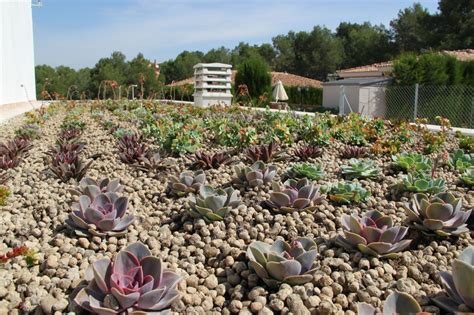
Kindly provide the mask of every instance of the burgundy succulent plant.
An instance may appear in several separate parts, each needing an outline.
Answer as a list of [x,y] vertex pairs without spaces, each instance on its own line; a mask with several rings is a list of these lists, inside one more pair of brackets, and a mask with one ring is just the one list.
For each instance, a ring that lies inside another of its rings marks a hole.
[[135,133],[133,134],[125,134],[117,140],[118,149],[118,153],[120,160],[124,163],[129,164],[133,164],[138,162],[145,157],[148,151],[146,145],[142,143],[142,136],[139,135]]
[[294,155],[301,161],[306,161],[310,158],[313,158],[318,157],[322,155],[322,151],[321,147],[312,145],[300,145],[300,146],[294,149]]
[[222,165],[226,165],[231,164],[232,160],[228,153],[222,152],[213,154],[209,154],[202,152],[196,152],[195,155],[195,161],[192,166],[192,168],[197,169],[214,169],[218,168]]
[[58,142],[61,143],[69,142],[69,143],[73,142],[77,142],[80,137],[82,133],[82,131],[78,128],[69,128],[71,129],[62,130],[58,136]]
[[247,149],[245,153],[248,159],[253,162],[260,161],[267,163],[271,161],[274,157],[276,154],[277,149],[278,151],[278,144],[274,141],[268,144],[257,146]]
[[12,168],[14,168],[18,166],[21,160],[19,156],[9,153],[5,154],[0,154],[0,169],[6,170]]
[[48,153],[51,157],[51,163],[50,170],[60,179],[65,182],[72,178],[73,178],[79,181],[84,177],[92,162],[84,163],[82,161],[78,156],[78,152],[74,151],[70,151],[68,152],[57,152],[56,154]]
[[169,269],[165,269],[160,258],[151,256],[151,251],[144,245],[138,242],[129,245],[118,253],[112,262],[108,257],[96,261],[92,264],[88,286],[82,288],[74,298],[74,302],[82,308],[92,313],[101,314],[156,314],[165,314],[174,300],[179,299],[180,294],[176,287],[182,277]]
[[368,151],[366,147],[350,146],[346,146],[341,152],[340,154],[341,158],[347,159],[364,157],[365,156],[367,155]]

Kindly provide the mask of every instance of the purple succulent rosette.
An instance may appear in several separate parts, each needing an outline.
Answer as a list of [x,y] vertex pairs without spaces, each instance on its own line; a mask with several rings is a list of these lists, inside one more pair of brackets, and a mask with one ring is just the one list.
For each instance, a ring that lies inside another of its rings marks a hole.
[[74,230],[77,235],[83,236],[87,236],[87,232],[93,235],[100,236],[120,236],[125,234],[128,227],[134,222],[135,218],[133,215],[125,215],[129,200],[125,197],[120,197],[115,193],[110,192],[106,193],[99,193],[95,196],[96,190],[91,196],[87,195],[80,195],[78,203],[73,206],[73,211],[66,221]]
[[78,196],[86,195],[93,199],[100,193],[120,193],[123,191],[123,187],[118,179],[110,180],[106,178],[98,182],[90,178],[84,178],[79,182],[79,186],[75,189],[70,189],[71,193]]
[[206,183],[206,174],[200,170],[193,173],[188,171],[182,172],[179,176],[179,178],[175,176],[169,176],[168,187],[169,192],[174,195],[180,197],[184,196],[190,193],[195,193],[199,192],[200,188]]
[[462,210],[462,198],[457,198],[452,194],[447,192],[437,194],[430,199],[427,195],[420,193],[414,195],[411,204],[405,206],[405,210],[408,217],[407,221],[410,227],[420,230],[424,233],[429,235],[448,236],[452,235],[456,236],[469,231],[466,223],[471,214],[471,210],[465,211]]
[[391,217],[384,215],[377,210],[370,211],[361,218],[357,216],[344,215],[341,221],[344,232],[344,236],[341,235],[336,238],[336,243],[348,250],[352,250],[356,249],[365,254],[377,257],[392,258],[396,258],[402,250],[406,249],[410,244],[412,240],[403,240],[409,229],[405,227],[394,227]]
[[313,265],[317,255],[317,246],[315,242],[308,238],[298,238],[290,243],[280,240],[275,241],[272,245],[259,241],[255,241],[249,245],[247,252],[247,256],[250,261],[250,264],[260,278],[269,286],[273,288],[278,286],[281,283],[286,283],[290,285],[300,285],[308,282],[313,279],[313,274],[316,270]]
[[295,211],[305,211],[312,212],[316,209],[318,204],[320,204],[322,197],[319,192],[319,186],[316,186],[305,178],[304,178],[297,181],[292,179],[287,180],[282,186],[275,182],[272,182],[272,190],[269,200],[264,201],[265,206],[278,213],[291,213]]
[[161,259],[152,256],[148,248],[141,243],[137,242],[129,245],[118,253],[113,262],[107,257],[94,262],[91,267],[90,277],[88,285],[80,289],[74,300],[77,305],[90,312],[101,315],[122,314],[165,314],[169,309],[171,304],[181,296],[176,286],[183,278],[171,270],[164,268]]
[[[464,309],[463,311],[467,313],[474,312],[474,246],[470,246],[462,252],[458,259],[455,259],[452,264],[452,273],[444,272],[440,272],[441,282],[449,297],[443,296],[434,298],[433,301],[441,308],[448,312],[456,313],[461,311],[459,306],[463,305]],[[468,308],[469,312],[465,309]]]
[[242,162],[238,165],[234,166],[235,176],[232,181],[235,186],[239,188],[254,187],[260,186],[271,182],[277,173],[277,167],[273,165],[266,165],[261,161],[257,161],[250,166],[251,167],[245,166]]

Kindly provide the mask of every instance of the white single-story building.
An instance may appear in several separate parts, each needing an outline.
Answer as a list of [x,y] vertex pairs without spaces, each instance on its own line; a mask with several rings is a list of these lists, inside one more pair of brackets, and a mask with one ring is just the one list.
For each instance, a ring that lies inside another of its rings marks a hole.
[[0,3],[0,122],[30,110],[34,107],[38,107],[36,100],[35,71],[34,56],[32,11],[32,4],[31,0],[2,0]]
[[351,112],[356,112],[371,117],[384,117],[386,108],[385,103],[385,92],[386,86],[393,80],[389,77],[356,77],[333,81],[323,83],[323,107],[330,108],[339,109],[339,114],[347,114]]

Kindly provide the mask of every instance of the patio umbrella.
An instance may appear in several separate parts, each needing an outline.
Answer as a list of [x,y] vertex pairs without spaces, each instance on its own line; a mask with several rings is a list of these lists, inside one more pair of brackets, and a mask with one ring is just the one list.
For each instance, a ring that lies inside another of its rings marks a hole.
[[282,101],[287,101],[288,99],[288,97],[283,85],[281,81],[279,80],[275,86],[273,92],[273,98],[277,101],[275,102]]

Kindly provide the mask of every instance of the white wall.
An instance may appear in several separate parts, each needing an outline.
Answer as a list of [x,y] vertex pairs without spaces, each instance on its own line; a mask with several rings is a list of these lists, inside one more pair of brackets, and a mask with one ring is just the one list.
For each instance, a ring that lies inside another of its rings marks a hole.
[[367,86],[360,88],[359,97],[359,111],[364,115],[371,117],[385,117],[386,110],[385,99],[385,86]]
[[[36,96],[34,64],[33,29],[31,0],[0,0],[0,116],[6,109],[6,104],[11,104],[7,107],[11,108],[13,103],[23,103],[29,100],[36,100]],[[31,106],[25,108],[31,111]]]

